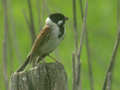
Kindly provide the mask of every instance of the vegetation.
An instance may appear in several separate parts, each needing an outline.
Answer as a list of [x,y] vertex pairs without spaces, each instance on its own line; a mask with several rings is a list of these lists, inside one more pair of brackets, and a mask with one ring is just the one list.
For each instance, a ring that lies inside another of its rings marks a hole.
[[[59,45],[58,49],[51,55],[61,60],[62,64],[64,64],[66,70],[68,75],[69,90],[72,90],[72,81],[73,77],[72,70],[72,56],[74,56],[75,48],[74,42],[75,43],[74,37],[75,33],[74,34],[75,25],[74,27],[75,19],[73,17],[75,13],[75,11],[73,15],[74,8],[73,10],[73,1],[71,0],[0,0],[0,90],[7,90],[7,84],[11,74],[17,70],[17,69],[24,61],[31,48],[33,40],[35,36],[34,35],[38,34],[40,30],[44,25],[45,18],[51,13],[58,12],[60,12],[69,17],[69,20],[66,25],[66,35],[64,41]],[[88,3],[87,18],[85,27],[87,31],[87,36],[89,48],[90,62],[92,66],[91,69],[92,69],[93,79],[91,79],[95,82],[93,84],[94,90],[100,90],[102,89],[108,67],[109,66],[113,50],[114,45],[118,34],[118,26],[120,26],[119,21],[120,23],[120,10],[120,1],[118,0],[89,0]],[[81,83],[81,90],[91,90],[91,83],[89,77],[89,71],[90,67],[88,65],[88,50],[86,47],[86,39],[84,39],[80,58],[81,64],[80,75],[82,76],[80,77]],[[119,76],[120,72],[119,67],[120,69],[120,48],[117,48],[117,53],[115,62],[112,74],[112,83],[111,85],[112,89],[110,90],[119,90],[120,88],[120,78]],[[76,18],[77,24],[78,44],[78,48],[80,45],[81,33],[83,26],[84,21],[82,21],[81,14],[80,0],[76,0]],[[83,12],[83,16],[85,12],[86,2],[87,1],[83,0],[82,4],[84,13]],[[31,30],[35,30],[34,34],[31,39]],[[48,57],[46,57],[47,61],[53,61]],[[32,10],[32,17],[31,15],[30,10]],[[30,9],[30,4],[31,6],[32,9]],[[31,1],[31,4],[28,2]],[[29,27],[32,26],[31,28]],[[4,43],[2,42],[5,41]]]

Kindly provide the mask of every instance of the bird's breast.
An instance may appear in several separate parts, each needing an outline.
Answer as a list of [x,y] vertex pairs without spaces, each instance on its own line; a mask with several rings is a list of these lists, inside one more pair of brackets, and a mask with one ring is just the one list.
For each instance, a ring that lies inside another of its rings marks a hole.
[[64,37],[64,35],[59,38],[60,32],[59,28],[54,28],[53,30],[52,28],[49,36],[49,38],[45,44],[44,42],[44,45],[40,48],[43,49],[39,51],[43,51],[43,53],[48,53],[52,51],[57,48],[57,47],[63,39]]

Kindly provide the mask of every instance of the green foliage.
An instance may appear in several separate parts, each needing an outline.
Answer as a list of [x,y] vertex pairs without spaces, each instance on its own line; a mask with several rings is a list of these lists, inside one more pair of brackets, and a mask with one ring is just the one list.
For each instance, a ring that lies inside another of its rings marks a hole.
[[[92,66],[94,78],[95,85],[95,90],[101,90],[103,83],[106,70],[109,64],[110,58],[112,54],[113,47],[117,34],[116,11],[117,5],[116,0],[89,0],[88,5],[87,27],[89,42]],[[13,40],[9,41],[8,48],[12,48],[12,52],[8,52],[8,59],[7,64],[8,76],[10,77],[11,73],[11,69],[13,73],[25,59],[31,47],[31,40],[30,35],[27,24],[26,24],[23,13],[23,9],[28,17],[29,17],[28,10],[27,0],[7,0],[8,2],[8,7],[9,29],[10,35],[12,39]],[[66,26],[66,35],[64,40],[61,44],[58,49],[61,58],[61,62],[63,63],[68,74],[69,88],[71,90],[72,90],[72,52],[74,51],[73,24],[72,4],[72,0],[46,0],[47,1],[47,7],[40,10],[40,14],[41,16],[40,20],[42,23],[41,27],[42,26],[44,25],[44,21],[48,14],[47,13],[47,8],[48,6],[48,9],[51,13],[56,12],[61,12],[65,14],[65,15],[69,17],[69,20]],[[4,26],[3,5],[0,0],[0,86],[1,90],[5,90],[3,78],[3,73],[2,54],[2,46],[3,36]],[[82,60],[82,86],[83,90],[90,90],[89,87],[90,87],[89,83],[88,68],[87,58],[85,44],[83,47],[81,62]],[[115,66],[114,70],[113,81],[113,90],[119,90],[120,88],[120,80],[119,73],[120,75],[120,70],[118,70],[120,67],[120,55],[119,57],[120,52],[120,48],[119,48]],[[32,0],[32,6],[36,32],[38,34],[40,30],[38,29],[40,28],[38,12],[36,2],[37,0]],[[77,2],[77,16],[78,24],[79,36],[80,38],[81,24],[81,17],[80,13],[79,0]],[[17,40],[18,51],[17,52],[14,44],[14,40]],[[44,5],[42,1],[44,1],[44,0],[40,0],[39,4],[40,6],[38,7],[43,7]],[[11,47],[9,46],[10,42],[14,45]],[[13,58],[11,59],[10,53],[12,53]],[[14,33],[16,33],[16,36],[14,36]],[[13,62],[13,65],[11,65],[11,62]],[[16,55],[19,53],[21,55]]]

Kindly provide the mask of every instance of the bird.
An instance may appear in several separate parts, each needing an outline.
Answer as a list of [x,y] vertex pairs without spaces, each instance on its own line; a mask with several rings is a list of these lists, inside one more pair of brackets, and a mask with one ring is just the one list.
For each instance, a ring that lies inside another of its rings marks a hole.
[[61,13],[53,13],[51,14],[46,18],[44,27],[40,30],[40,32],[37,36],[28,55],[26,59],[22,65],[18,68],[17,72],[19,72],[23,71],[28,64],[31,63],[33,64],[33,67],[36,63],[40,63],[38,62],[42,60],[47,56],[49,56],[49,54],[55,50],[59,45],[64,38],[65,30],[65,24],[68,19],[69,18],[65,16]]

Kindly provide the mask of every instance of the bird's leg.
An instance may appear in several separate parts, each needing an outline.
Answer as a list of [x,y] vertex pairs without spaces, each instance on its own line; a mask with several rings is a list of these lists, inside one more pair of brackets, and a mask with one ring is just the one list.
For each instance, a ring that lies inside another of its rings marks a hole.
[[58,63],[62,63],[59,61],[55,58],[50,55],[47,56],[50,57],[50,58]]
[[36,61],[36,64],[38,64],[43,58],[39,56]]

